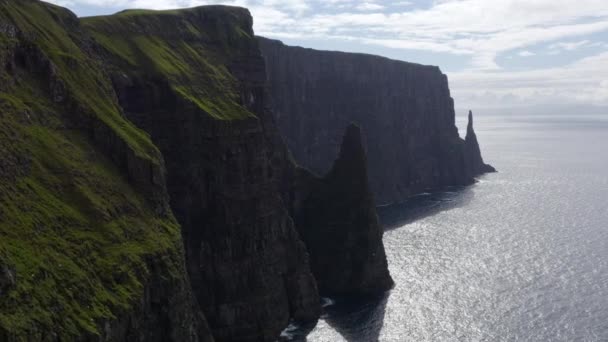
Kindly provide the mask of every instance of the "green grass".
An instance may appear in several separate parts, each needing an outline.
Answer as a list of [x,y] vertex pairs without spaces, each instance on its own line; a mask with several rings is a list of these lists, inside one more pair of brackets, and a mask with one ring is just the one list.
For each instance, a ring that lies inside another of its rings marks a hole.
[[[80,132],[35,125],[22,125],[5,116],[0,122],[3,132],[0,141],[5,144],[4,137],[11,134],[19,149],[8,153],[19,153],[31,160],[27,174],[18,176],[13,181],[0,181],[0,255],[7,255],[6,262],[17,271],[17,286],[0,300],[0,325],[12,333],[23,336],[29,335],[36,331],[56,331],[63,340],[73,340],[84,333],[97,334],[97,324],[128,310],[142,295],[142,282],[148,275],[146,259],[154,256],[169,255],[174,259],[166,266],[170,269],[179,269],[180,238],[179,227],[172,218],[161,219],[155,215],[141,196],[135,192],[113,164],[97,151]],[[175,270],[168,273],[178,274]]]
[[[144,197],[128,181],[123,170],[118,169],[91,139],[84,129],[75,128],[90,115],[106,124],[140,156],[157,162],[160,154],[147,135],[122,117],[111,92],[111,85],[98,64],[78,47],[76,31],[66,31],[65,27],[73,24],[73,18],[58,7],[27,0],[0,2],[0,19],[13,24],[28,34],[29,39],[55,64],[57,77],[65,84],[72,104],[79,109],[77,113],[68,113],[65,104],[54,103],[48,92],[48,82],[37,73],[19,69],[15,77],[0,69],[0,92],[0,265],[8,267],[16,273],[16,282],[0,299],[0,330],[7,331],[16,341],[45,340],[52,331],[62,341],[77,340],[87,335],[98,335],[101,324],[129,311],[143,297],[143,288],[150,274],[149,263],[155,261],[162,276],[177,281],[184,276],[180,229],[174,218],[158,216]],[[14,47],[16,40],[0,38],[0,58]]]
[[[177,96],[214,118],[220,120],[239,120],[255,116],[239,103],[238,82],[228,70],[227,64],[233,53],[243,45],[251,44],[252,39],[242,26],[229,24],[220,28],[210,24],[200,23],[196,12],[209,9],[195,9],[164,11],[132,10],[121,12],[115,15],[85,18],[83,24],[91,34],[115,59],[114,64],[122,67],[122,71],[157,75],[166,79]],[[224,38],[223,44],[210,43],[210,36]],[[228,10],[228,15],[238,16],[242,11],[235,9],[233,14]],[[232,22],[239,22],[240,18],[233,18]]]
[[58,69],[57,76],[65,83],[68,93],[77,103],[81,104],[81,111],[86,115],[91,115],[99,119],[113,129],[119,137],[125,141],[134,151],[136,155],[154,162],[158,162],[160,153],[147,134],[137,128],[123,117],[115,100],[110,96],[112,87],[109,80],[102,72],[99,64],[83,52],[66,29],[66,25],[78,25],[76,18],[60,7],[29,0],[3,3],[0,8],[0,18],[13,23],[22,31],[27,33],[30,38],[46,55]]

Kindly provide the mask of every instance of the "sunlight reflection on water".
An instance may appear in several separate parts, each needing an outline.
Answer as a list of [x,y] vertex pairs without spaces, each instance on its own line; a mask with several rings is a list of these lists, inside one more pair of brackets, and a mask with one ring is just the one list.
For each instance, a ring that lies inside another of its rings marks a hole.
[[540,119],[518,121],[516,116],[506,120],[495,117],[478,117],[476,123],[484,157],[501,172],[483,177],[479,183],[471,187],[417,197],[401,207],[381,208],[380,213],[388,228],[384,237],[390,269],[397,286],[385,297],[366,303],[337,303],[328,309],[326,315],[308,335],[307,340],[312,342],[433,341],[608,341],[608,171],[608,126],[601,119],[597,125],[587,122],[570,126],[565,119],[546,123]]

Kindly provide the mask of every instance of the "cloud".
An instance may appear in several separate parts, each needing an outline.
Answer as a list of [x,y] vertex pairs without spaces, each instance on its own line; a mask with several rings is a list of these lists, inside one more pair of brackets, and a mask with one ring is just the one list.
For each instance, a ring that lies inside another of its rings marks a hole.
[[364,2],[364,3],[357,5],[356,9],[362,11],[376,11],[381,10],[385,8],[385,6],[376,3],[368,2]]
[[608,7],[603,0],[581,0],[576,2],[560,0],[538,0],[533,2],[517,0],[488,1],[484,0],[438,1],[431,8],[404,10],[398,7],[386,5],[385,13],[359,13],[346,10],[335,13],[314,12],[290,26],[278,23],[263,33],[271,36],[276,32],[289,32],[303,39],[338,39],[345,36],[344,32],[350,32],[349,38],[366,44],[401,49],[413,49],[427,51],[471,55],[471,67],[478,69],[499,69],[496,59],[500,54],[533,46],[586,35],[608,30]]
[[550,45],[549,49],[554,50],[564,50],[571,51],[576,50],[582,47],[588,46],[592,43],[588,40],[581,40],[583,41],[569,42],[561,42]]
[[590,56],[562,67],[556,67],[525,71],[502,71],[480,72],[468,71],[449,73],[449,77],[453,95],[457,100],[457,107],[511,107],[519,105],[536,105],[579,104],[608,106],[608,51]]
[[299,15],[311,9],[310,5],[304,0],[264,0],[259,4],[257,6],[268,9],[271,8],[275,9],[277,8],[294,12]]
[[553,56],[561,54],[563,52],[568,52],[579,51],[585,49],[591,48],[608,49],[608,43],[604,42],[596,41],[595,42],[588,40],[582,40],[580,41],[568,41],[560,42],[552,44],[548,47],[548,54]]
[[518,55],[522,57],[527,57],[534,56],[537,54],[532,52],[531,52],[527,50],[525,50],[518,53]]

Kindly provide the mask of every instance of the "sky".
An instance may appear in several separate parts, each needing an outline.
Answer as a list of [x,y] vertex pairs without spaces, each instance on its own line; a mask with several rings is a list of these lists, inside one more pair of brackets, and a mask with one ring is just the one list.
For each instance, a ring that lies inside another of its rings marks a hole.
[[248,7],[253,15],[255,34],[282,40],[287,44],[320,49],[370,53],[395,59],[438,66],[448,75],[451,91],[458,109],[517,110],[524,107],[538,108],[542,111],[584,111],[590,108],[608,106],[608,0],[412,0],[406,1],[354,0],[52,0],[48,2],[67,7],[80,16],[111,14],[127,8],[169,9],[212,4],[222,4]]

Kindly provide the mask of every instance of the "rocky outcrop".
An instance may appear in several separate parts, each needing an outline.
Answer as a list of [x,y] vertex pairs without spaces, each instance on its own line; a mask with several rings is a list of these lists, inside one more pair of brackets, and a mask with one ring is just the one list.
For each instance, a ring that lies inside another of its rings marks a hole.
[[369,181],[378,205],[402,200],[413,194],[450,185],[466,185],[474,180],[466,171],[464,141],[459,137],[455,122],[454,104],[450,94],[447,78],[437,67],[420,65],[369,55],[314,50],[287,46],[278,41],[258,37],[266,61],[273,111],[282,134],[297,163],[318,174],[324,174],[330,169],[333,161],[338,154],[342,132],[352,121],[360,125],[368,157]]
[[321,294],[329,296],[342,295],[368,295],[380,293],[390,289],[393,283],[389,273],[386,257],[382,240],[383,230],[379,223],[374,206],[373,196],[369,188],[366,166],[367,162],[361,139],[360,128],[351,124],[346,130],[338,157],[329,173],[323,178],[317,178],[304,169],[299,169],[299,182],[296,188],[299,199],[294,210],[297,227],[310,253],[311,263]]
[[473,126],[473,116],[472,111],[469,111],[468,118],[467,131],[465,139],[465,158],[467,173],[473,177],[485,173],[496,172],[495,168],[489,165],[484,163],[481,153],[478,141]]

